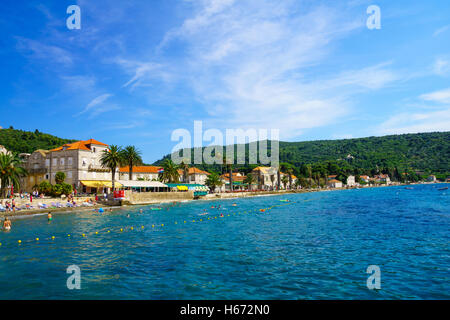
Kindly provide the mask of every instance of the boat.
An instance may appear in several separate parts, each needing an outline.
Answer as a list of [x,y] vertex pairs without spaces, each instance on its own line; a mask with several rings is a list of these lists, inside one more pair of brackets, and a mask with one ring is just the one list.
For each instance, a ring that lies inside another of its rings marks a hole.
[[415,188],[409,187],[405,187],[405,189],[409,190],[413,190]]
[[438,190],[443,191],[441,190],[446,190],[449,188],[447,187],[441,187],[443,188],[438,188]]

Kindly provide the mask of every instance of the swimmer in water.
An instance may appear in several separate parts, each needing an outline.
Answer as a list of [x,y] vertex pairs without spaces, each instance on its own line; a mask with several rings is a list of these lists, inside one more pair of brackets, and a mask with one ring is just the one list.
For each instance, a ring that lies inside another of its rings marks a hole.
[[3,228],[5,231],[9,231],[11,228],[11,221],[7,218],[9,217],[5,217],[5,219],[3,223]]
[[142,214],[143,213],[143,209],[140,209],[140,213]]
[[127,214],[127,218],[131,217],[130,216],[130,214]]
[[224,217],[223,212],[222,214],[221,212],[220,217]]
[[51,212],[48,212],[48,215],[47,215],[49,223],[52,219],[52,215]]

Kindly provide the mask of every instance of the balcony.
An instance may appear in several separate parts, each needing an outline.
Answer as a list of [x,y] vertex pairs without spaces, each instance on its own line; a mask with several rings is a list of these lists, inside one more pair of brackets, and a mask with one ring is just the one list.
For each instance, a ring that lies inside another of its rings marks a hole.
[[108,168],[102,167],[104,166],[92,165],[92,164],[88,166],[88,171],[93,172],[110,172],[110,169]]
[[48,169],[46,168],[33,168],[28,170],[29,174],[46,174],[48,171]]

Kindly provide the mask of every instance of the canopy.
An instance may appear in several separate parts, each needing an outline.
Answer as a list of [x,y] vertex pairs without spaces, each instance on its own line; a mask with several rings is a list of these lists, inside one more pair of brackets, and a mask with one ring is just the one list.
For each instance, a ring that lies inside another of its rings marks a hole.
[[[112,181],[108,180],[81,180],[80,182],[85,186],[87,187],[96,188],[112,188]],[[122,185],[121,183],[116,181],[115,183],[115,187],[121,187]]]
[[131,180],[120,180],[120,182],[123,186],[124,187],[136,187],[149,188],[162,187],[167,188],[167,185],[164,184],[158,181],[144,181],[140,180],[134,181],[136,180],[129,181]]

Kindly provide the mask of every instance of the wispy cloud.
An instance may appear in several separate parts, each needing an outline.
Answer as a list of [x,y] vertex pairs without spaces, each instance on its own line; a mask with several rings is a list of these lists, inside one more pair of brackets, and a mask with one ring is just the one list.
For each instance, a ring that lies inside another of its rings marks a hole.
[[56,63],[65,66],[69,66],[73,64],[73,58],[70,52],[60,47],[52,45],[48,45],[36,40],[33,40],[21,37],[16,37],[17,41],[17,49],[26,55],[28,55],[32,58],[44,61],[44,62],[49,63],[47,62]]
[[441,34],[442,33],[443,33],[450,29],[450,25],[445,25],[447,26],[444,26],[440,28],[439,28],[433,33],[433,37],[435,37]]
[[450,104],[450,87],[446,89],[437,91],[426,94],[421,95],[420,98],[426,101],[430,101],[445,104]]
[[[98,96],[89,102],[87,106],[79,113],[76,115],[78,116],[85,113],[91,110],[93,115],[97,115],[108,110],[105,106],[101,106],[106,100],[112,96],[112,94],[107,93],[99,96]],[[112,106],[107,107],[112,109]]]
[[433,68],[434,73],[441,76],[448,75],[450,74],[450,61],[447,59],[441,58],[437,58],[434,63]]
[[419,99],[426,102],[434,104],[433,111],[427,111],[431,108],[427,106],[422,106],[421,111],[418,110],[410,113],[402,113],[391,116],[390,118],[381,124],[378,133],[383,134],[417,133],[420,132],[450,131],[450,88],[446,89],[424,94],[419,96]]

